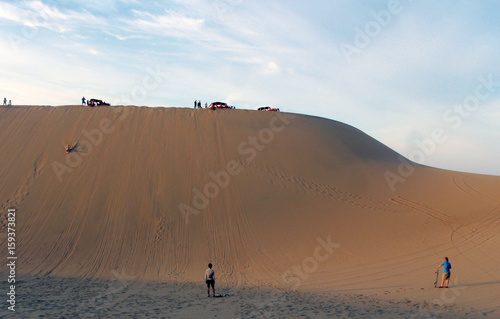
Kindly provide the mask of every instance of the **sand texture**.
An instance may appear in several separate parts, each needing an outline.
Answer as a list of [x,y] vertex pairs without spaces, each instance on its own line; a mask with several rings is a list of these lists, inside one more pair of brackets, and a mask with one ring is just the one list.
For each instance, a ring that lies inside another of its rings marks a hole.
[[[416,316],[418,309],[431,309],[437,303],[440,311],[426,316],[467,317],[467,313],[500,318],[500,177],[453,172],[412,164],[395,152],[357,129],[339,122],[315,117],[282,113],[235,110],[196,110],[177,108],[101,107],[24,107],[0,107],[0,248],[6,252],[6,215],[8,207],[17,209],[16,233],[19,274],[25,276],[25,284],[46,280],[102,281],[120,279],[122,274],[152,289],[142,289],[135,302],[111,302],[100,317],[118,315],[119,309],[129,307],[129,315],[150,304],[150,316],[204,317],[195,304],[205,305],[206,291],[203,280],[208,261],[214,264],[218,286],[225,288],[232,297],[215,301],[222,317],[266,317],[262,314],[252,314],[252,302],[269,299],[266,294],[276,291],[289,291],[281,300],[290,315],[272,314],[268,317],[334,317],[338,307],[355,307],[354,317]],[[452,264],[451,290],[434,289],[434,269],[448,255]],[[159,297],[177,285],[185,285],[187,291],[196,291],[190,284],[199,284],[199,294],[175,292],[170,301]],[[27,297],[20,309],[42,309],[37,300]],[[165,306],[183,304],[183,313],[162,312]],[[239,303],[251,305],[238,313],[232,307]],[[66,155],[64,146],[76,143],[75,149]],[[376,313],[377,304],[385,312],[394,307],[394,312]],[[398,179],[391,188],[387,176]],[[123,292],[112,294],[117,301]],[[327,305],[336,305],[327,312]]]

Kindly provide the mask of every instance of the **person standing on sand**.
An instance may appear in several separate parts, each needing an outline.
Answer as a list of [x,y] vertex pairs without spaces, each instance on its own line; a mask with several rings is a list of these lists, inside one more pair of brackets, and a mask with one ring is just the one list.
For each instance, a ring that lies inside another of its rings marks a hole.
[[82,97],[82,105],[86,105],[86,101],[85,97]]
[[446,279],[446,285],[444,288],[448,288],[451,273],[450,269],[452,268],[451,264],[448,260],[448,257],[444,257],[444,261],[436,268],[438,269],[441,267],[443,267],[443,273],[442,280],[441,284],[439,288],[443,288],[443,287],[445,281]]
[[215,274],[213,268],[212,270],[212,265],[210,262],[208,265],[209,268],[205,271],[205,280],[207,285],[207,289],[208,297],[210,297],[210,286],[212,286],[213,293],[213,297],[215,297],[215,290],[214,286],[215,282]]
[[11,106],[12,105],[12,101],[10,100],[9,99],[8,106]]
[[4,106],[7,105],[7,100],[4,96],[3,104]]
[[206,109],[208,105],[206,101],[205,106]]
[[198,105],[197,103],[198,109],[201,109],[201,101],[198,101]]
[[196,109],[197,105],[197,100],[195,100],[194,103],[194,109]]

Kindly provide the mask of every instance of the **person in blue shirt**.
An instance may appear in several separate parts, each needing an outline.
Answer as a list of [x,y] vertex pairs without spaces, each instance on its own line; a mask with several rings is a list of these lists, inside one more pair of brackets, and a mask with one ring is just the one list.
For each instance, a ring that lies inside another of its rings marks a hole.
[[446,285],[444,288],[448,288],[451,273],[450,269],[452,268],[451,264],[448,260],[448,257],[444,257],[444,261],[436,268],[438,269],[441,267],[443,267],[443,273],[442,280],[441,284],[439,288],[443,288],[443,287],[445,281],[446,279]]

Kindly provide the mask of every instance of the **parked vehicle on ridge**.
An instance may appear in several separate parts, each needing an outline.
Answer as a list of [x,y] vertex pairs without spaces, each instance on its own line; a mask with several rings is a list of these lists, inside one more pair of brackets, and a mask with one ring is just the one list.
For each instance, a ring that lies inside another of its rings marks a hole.
[[280,111],[279,108],[273,108],[269,106],[262,106],[264,107],[259,107],[258,110],[261,111],[271,111],[278,112]]
[[87,101],[87,105],[91,107],[98,106],[110,106],[110,104],[98,99],[91,99]]
[[214,102],[210,104],[209,108],[213,110],[218,109],[235,109],[235,107],[234,106],[230,106],[226,103],[222,102]]

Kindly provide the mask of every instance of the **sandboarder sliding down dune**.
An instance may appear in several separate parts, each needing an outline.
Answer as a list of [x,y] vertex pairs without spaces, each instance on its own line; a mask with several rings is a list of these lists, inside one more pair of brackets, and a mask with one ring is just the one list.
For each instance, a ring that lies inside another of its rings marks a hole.
[[65,147],[66,153],[70,153],[73,149],[74,150],[77,144],[76,142],[75,144],[71,145],[66,145]]

